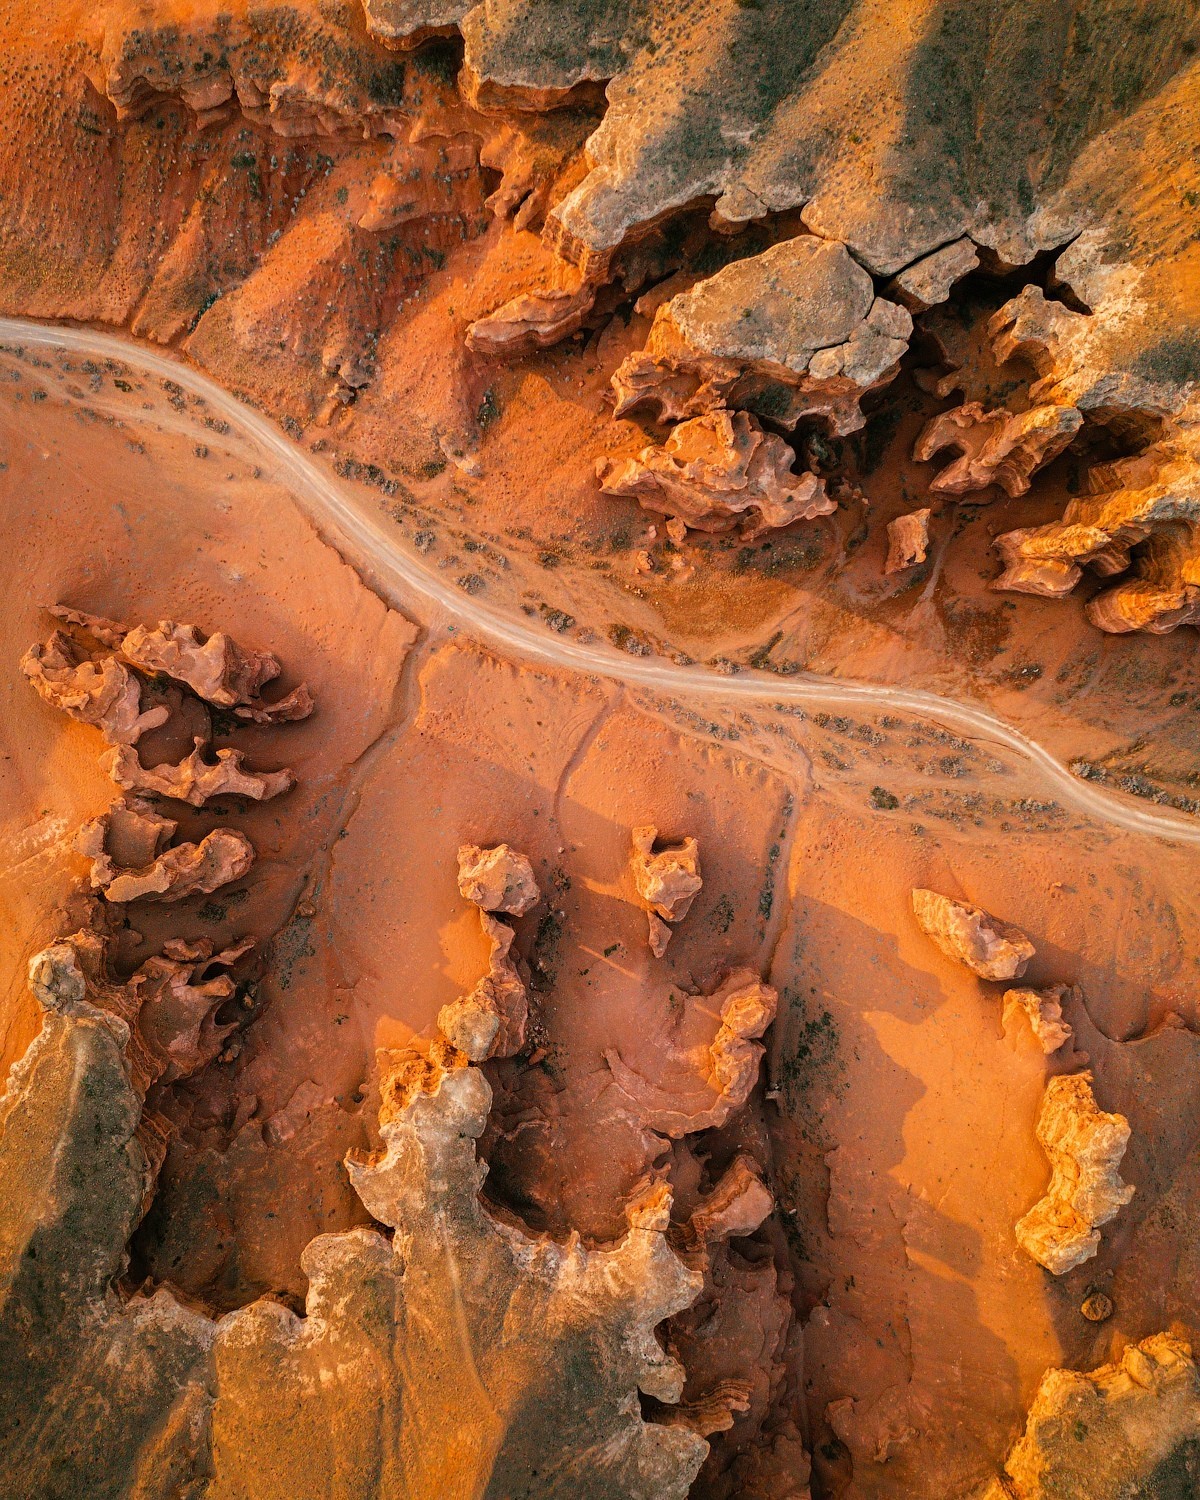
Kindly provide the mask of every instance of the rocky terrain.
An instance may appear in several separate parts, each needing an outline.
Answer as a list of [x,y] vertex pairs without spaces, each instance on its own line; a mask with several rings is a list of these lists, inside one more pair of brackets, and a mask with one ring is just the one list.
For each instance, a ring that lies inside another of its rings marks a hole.
[[1185,1500],[1200,1492],[1199,864],[1200,270],[1197,251],[1200,14],[1192,4],[702,3],[368,0],[317,6],[12,4],[0,66],[0,520],[14,584],[0,602],[0,921],[0,1490],[22,1500],[589,1496],[737,1500]]

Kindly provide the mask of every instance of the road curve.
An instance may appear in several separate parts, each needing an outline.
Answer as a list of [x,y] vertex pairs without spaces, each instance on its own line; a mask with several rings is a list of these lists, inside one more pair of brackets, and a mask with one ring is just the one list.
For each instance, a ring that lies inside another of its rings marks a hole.
[[967,736],[1000,745],[1032,764],[1053,787],[1060,802],[1099,822],[1178,843],[1200,844],[1200,822],[1184,814],[1151,810],[1128,796],[1080,781],[1044,747],[984,708],[925,691],[801,674],[783,679],[752,671],[730,678],[700,666],[682,667],[653,659],[633,657],[606,645],[589,646],[540,633],[461,592],[399,546],[392,528],[369,506],[339,484],[263,414],[246,405],[181,358],[124,337],[86,329],[48,325],[17,318],[0,318],[0,340],[121,362],[146,373],[174,380],[247,436],[274,461],[278,473],[319,528],[335,545],[340,537],[397,590],[396,603],[410,607],[419,598],[448,624],[515,658],[681,696],[770,705],[784,703],[824,709],[901,712],[937,722]]

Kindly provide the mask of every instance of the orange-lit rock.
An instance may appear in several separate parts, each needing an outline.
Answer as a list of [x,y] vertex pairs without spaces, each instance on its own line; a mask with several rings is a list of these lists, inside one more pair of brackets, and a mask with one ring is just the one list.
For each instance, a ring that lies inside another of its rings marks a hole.
[[700,867],[697,841],[692,836],[657,850],[658,829],[651,825],[642,825],[632,830],[633,852],[631,866],[636,890],[648,913],[650,945],[655,957],[662,957],[670,940],[671,930],[667,923],[674,924],[683,919],[703,884]]
[[1118,1500],[1129,1494],[1187,1494],[1195,1487],[1195,1443],[1200,1434],[1200,1377],[1188,1342],[1176,1336],[1164,1332],[1127,1345],[1117,1360],[1086,1372],[1057,1368],[1046,1373],[1035,1395],[1024,1431],[1004,1461],[1003,1474],[980,1492],[978,1500]]
[[90,885],[114,903],[144,899],[175,901],[196,894],[210,894],[245,874],[254,861],[254,850],[247,837],[233,828],[217,828],[198,841],[169,846],[178,824],[154,812],[150,803],[138,798],[122,798],[106,813],[85,823],[76,838],[76,849],[91,861]]
[[22,671],[45,701],[79,722],[98,726],[107,742],[115,746],[132,745],[147,731],[165,723],[169,711],[161,705],[142,712],[138,679],[123,663],[111,656],[94,661],[67,634],[56,630],[45,644],[32,646],[21,661]]
[[928,528],[931,509],[923,508],[903,515],[888,523],[888,550],[884,570],[888,575],[904,571],[925,561],[929,542]]
[[919,435],[913,455],[919,461],[931,461],[943,450],[954,450],[961,456],[938,473],[929,486],[932,493],[955,495],[972,493],[997,485],[1013,498],[1028,491],[1033,473],[1059,455],[1082,427],[1083,416],[1073,408],[1050,405],[1033,407],[1017,416],[1003,408],[986,411],[977,403],[969,403],[936,416]]
[[1062,1047],[1073,1034],[1071,1026],[1063,1019],[1061,1001],[1068,988],[1063,984],[1043,989],[1017,988],[1006,991],[1003,998],[1005,1023],[1012,1017],[1021,1016],[1025,1019],[1044,1052],[1050,1054]]
[[893,378],[913,327],[907,310],[874,294],[872,280],[839,243],[803,235],[731,265],[660,307],[644,350],[628,357],[613,377],[617,416],[648,402],[664,420],[694,417],[726,406],[756,410],[769,388],[774,392],[772,415],[792,426],[803,415],[820,415],[836,434],[851,433],[863,424],[859,398]]
[[211,761],[205,753],[205,741],[198,738],[192,753],[178,764],[143,768],[132,746],[116,746],[101,757],[101,765],[119,786],[129,791],[153,793],[198,807],[221,795],[243,796],[256,801],[266,800],[284,793],[294,785],[295,779],[289,770],[263,773],[243,769],[244,753],[231,749],[219,749]]
[[503,913],[515,916],[525,915],[541,898],[531,863],[525,855],[513,850],[506,843],[486,849],[473,845],[462,845],[458,852],[458,888],[464,898],[474,903],[485,913]]
[[967,967],[984,979],[1005,980],[1021,976],[1035,952],[1033,944],[1018,929],[991,916],[979,908],[929,890],[917,889],[912,892],[912,905],[918,924],[946,955]]
[[833,512],[837,504],[826,495],[823,481],[813,473],[793,474],[794,452],[781,438],[766,432],[745,412],[718,411],[677,424],[664,444],[647,446],[634,459],[597,461],[597,473],[605,493],[636,498],[646,509],[662,512],[694,529],[715,532],[727,530],[744,516],[751,521],[747,536]]
[[1016,1239],[1029,1255],[1056,1275],[1062,1275],[1095,1254],[1100,1242],[1099,1226],[1109,1222],[1134,1195],[1135,1189],[1123,1182],[1117,1173],[1131,1133],[1126,1118],[1097,1109],[1087,1074],[1057,1076],[1047,1082],[1037,1126],[1037,1136],[1050,1161],[1053,1175],[1045,1196],[1016,1224]]

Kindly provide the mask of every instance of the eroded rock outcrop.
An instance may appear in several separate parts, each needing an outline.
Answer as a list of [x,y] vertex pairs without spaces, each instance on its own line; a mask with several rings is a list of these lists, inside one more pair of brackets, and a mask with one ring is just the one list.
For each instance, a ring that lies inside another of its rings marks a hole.
[[182,1306],[166,1291],[125,1300],[113,1289],[153,1176],[153,1164],[139,1133],[142,1099],[131,1078],[128,1024],[87,1001],[82,972],[72,956],[52,950],[35,961],[33,991],[42,1010],[40,1032],[10,1074],[0,1104],[0,1192],[4,1204],[5,1232],[0,1238],[0,1368],[9,1373],[0,1383],[0,1492],[14,1496],[156,1494],[169,1477],[181,1493],[202,1493],[209,1436],[211,1347],[215,1330],[210,1320]]
[[689,837],[655,851],[659,831],[652,824],[633,828],[631,868],[637,893],[647,911],[650,947],[656,958],[664,955],[672,934],[670,926],[682,920],[702,886],[697,840]]
[[[136,1136],[142,1100],[129,1075],[127,1024],[87,1002],[79,966],[58,952],[37,965],[37,994],[48,997],[42,1028],[0,1099],[0,1174],[10,1229],[0,1245],[0,1358],[21,1380],[0,1382],[0,1485],[11,1494],[157,1494],[167,1479],[181,1492],[225,1500],[244,1493],[248,1474],[259,1500],[279,1500],[335,1485],[348,1495],[402,1494],[419,1500],[484,1490],[550,1497],[567,1486],[586,1500],[683,1500],[708,1448],[692,1430],[644,1421],[638,1392],[668,1405],[679,1400],[685,1372],[655,1338],[655,1326],[691,1303],[703,1284],[668,1245],[669,1193],[653,1186],[631,1203],[625,1237],[608,1250],[537,1240],[488,1214],[477,1194],[484,1170],[475,1155],[492,1095],[482,1074],[444,1042],[384,1080],[380,1155],[348,1164],[355,1187],[373,1216],[396,1230],[391,1240],[367,1228],[318,1237],[303,1254],[310,1289],[304,1318],[268,1299],[214,1322],[179,1305],[167,1291],[124,1301],[112,1287],[144,1200],[150,1166]],[[427,1435],[459,1433],[449,1446]]]
[[934,417],[920,433],[912,454],[918,461],[930,461],[945,448],[961,455],[930,480],[929,489],[936,494],[963,495],[998,486],[1012,499],[1028,491],[1033,473],[1058,456],[1078,433],[1084,420],[1076,409],[1054,405],[1035,406],[1017,415],[1004,408],[986,410],[978,403],[968,403]]
[[918,924],[947,956],[963,964],[983,979],[1006,980],[1021,976],[1035,952],[1034,946],[1020,930],[991,916],[978,907],[946,897],[927,889],[915,889],[912,894],[912,905]]
[[289,769],[264,773],[244,770],[244,753],[234,749],[218,749],[211,761],[206,754],[206,740],[197,736],[193,753],[176,764],[163,764],[150,768],[143,767],[132,746],[116,746],[101,757],[101,766],[119,786],[130,791],[155,794],[200,807],[216,796],[233,795],[260,801],[278,796],[294,786],[295,778]]
[[1025,1429],[1005,1460],[1003,1475],[986,1487],[977,1500],[1124,1500],[1131,1496],[1194,1494],[1200,1466],[1195,1450],[1200,1434],[1200,1376],[1187,1341],[1164,1332],[1126,1346],[1118,1360],[1087,1372],[1051,1369],[1043,1378],[1029,1412]]
[[604,493],[637,499],[645,508],[679,519],[688,527],[713,533],[729,530],[743,517],[749,519],[748,537],[801,520],[809,520],[836,510],[836,502],[826,495],[824,481],[814,473],[793,474],[794,450],[779,437],[766,432],[749,414],[721,410],[677,424],[664,444],[647,446],[636,457],[620,460],[600,459],[596,470]]
[[56,629],[45,644],[31,646],[21,661],[22,671],[46,702],[65,712],[76,721],[99,728],[110,746],[134,745],[142,734],[167,722],[168,709],[161,705],[142,712],[141,691],[137,678],[124,663],[111,656],[94,661],[70,636]]
[[929,542],[929,520],[932,510],[924,508],[897,517],[887,524],[888,548],[884,571],[888,575],[904,571],[925,561]]
[[441,1009],[438,1018],[439,1030],[472,1061],[481,1061],[490,1056],[508,1057],[518,1053],[524,1044],[528,1010],[527,975],[522,961],[511,954],[515,933],[509,924],[483,910],[480,915],[483,932],[490,945],[488,971],[475,985],[469,993]]
[[1016,1225],[1016,1239],[1032,1258],[1058,1276],[1096,1254],[1100,1239],[1099,1226],[1109,1222],[1133,1196],[1136,1189],[1123,1183],[1117,1172],[1130,1136],[1130,1126],[1123,1116],[1100,1111],[1095,1102],[1088,1073],[1053,1077],[1046,1085],[1036,1133],[1051,1163],[1052,1177],[1046,1194]]
[[[751,971],[742,969],[728,974],[710,995],[700,996],[672,988],[670,1004],[652,1040],[651,1055],[657,1055],[659,1064],[651,1076],[628,1066],[617,1049],[608,1049],[605,1054],[616,1087],[630,1113],[649,1128],[673,1138],[721,1125],[746,1102],[757,1078],[764,1049],[760,1039],[775,1016],[778,994]],[[721,1019],[714,1037],[710,1019],[714,1011]]]
[[461,895],[487,913],[503,913],[519,917],[530,910],[541,897],[531,863],[528,857],[503,844],[489,848],[466,844],[458,849],[458,886]]
[[248,838],[237,829],[215,828],[197,843],[189,842],[168,846],[179,824],[155,812],[151,803],[137,797],[120,799],[105,813],[86,822],[80,829],[74,846],[91,861],[90,884],[111,902],[126,902],[141,899],[175,901],[197,894],[209,894],[246,874],[254,861],[254,850]]
[[[1193,463],[1185,456],[1175,455],[1157,464],[1143,460],[1098,467],[1091,480],[1102,492],[1070,501],[1060,521],[1004,533],[995,540],[1005,568],[993,588],[1059,598],[1071,592],[1083,578],[1085,567],[1104,579],[1132,570],[1131,576],[1088,602],[1087,615],[1097,627],[1120,634],[1139,629],[1161,634],[1195,621],[1200,611],[1200,492]],[[1136,560],[1130,549],[1144,543]]]
[[1006,991],[1003,999],[1005,1024],[1012,1017],[1023,1016],[1047,1056],[1061,1048],[1072,1035],[1072,1028],[1063,1018],[1061,1000],[1068,990],[1066,985],[1055,985],[1043,989],[1017,988]]
[[617,416],[648,402],[665,419],[690,418],[725,407],[764,411],[788,426],[805,416],[823,416],[835,434],[852,433],[864,424],[859,398],[893,378],[913,327],[906,309],[875,295],[872,279],[840,243],[803,235],[731,265],[659,307],[644,350],[629,357],[613,376]]

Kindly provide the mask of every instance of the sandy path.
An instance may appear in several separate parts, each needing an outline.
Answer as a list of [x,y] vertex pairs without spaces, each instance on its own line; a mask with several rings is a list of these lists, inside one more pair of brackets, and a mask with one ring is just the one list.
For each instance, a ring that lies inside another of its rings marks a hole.
[[972,738],[1002,746],[1036,767],[1063,803],[1099,822],[1178,843],[1200,843],[1200,823],[1187,815],[1149,810],[1127,796],[1080,781],[1044,747],[984,708],[933,693],[804,674],[784,679],[753,672],[729,678],[697,665],[686,667],[631,656],[606,645],[587,646],[544,635],[465,595],[399,546],[391,528],[319,466],[265,416],[248,407],[182,359],[129,339],[88,329],[49,326],[22,319],[0,317],[0,340],[102,359],[117,359],[148,374],[171,379],[206,403],[274,461],[278,473],[328,540],[352,561],[366,563],[384,586],[397,589],[390,602],[411,611],[417,600],[426,604],[426,624],[440,624],[451,632],[462,631],[516,659],[689,697],[749,704],[799,704],[816,708],[905,712],[940,724]]

